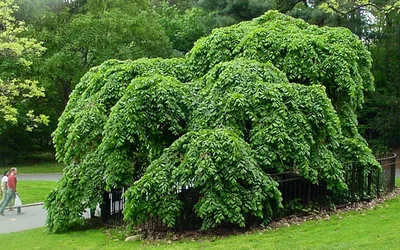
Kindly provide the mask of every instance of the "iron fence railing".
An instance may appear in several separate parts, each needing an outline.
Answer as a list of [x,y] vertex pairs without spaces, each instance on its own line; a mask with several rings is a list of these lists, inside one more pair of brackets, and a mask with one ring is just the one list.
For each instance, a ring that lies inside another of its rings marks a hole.
[[121,189],[114,189],[110,191],[112,192],[104,192],[103,195],[103,201],[104,201],[100,208],[101,208],[101,217],[104,223],[108,225],[113,225],[117,226],[123,224],[123,210],[125,206],[125,200],[122,196],[125,190],[123,188]]
[[[349,162],[343,164],[344,170],[344,176],[348,189],[340,193],[335,193],[329,190],[324,182],[312,183],[294,172],[288,172],[269,175],[279,183],[279,189],[282,194],[282,203],[285,208],[289,207],[295,203],[303,206],[316,205],[321,207],[327,205],[329,202],[337,204],[369,200],[375,197],[379,197],[384,193],[392,191],[395,187],[396,167],[396,156],[394,153],[391,157],[381,158],[377,159],[382,168],[382,172],[375,170],[366,170],[359,162]],[[104,202],[101,208],[101,215],[104,223],[111,225],[119,225],[123,224],[123,212],[125,200],[122,196],[124,189],[115,189],[110,192],[104,192],[103,198]],[[179,198],[184,202],[182,216],[177,221],[177,228],[186,229],[199,228],[201,225],[201,220],[197,218],[193,207],[197,202],[199,198],[199,193],[194,189],[190,187],[185,187],[178,191]],[[165,228],[160,219],[156,218],[150,218],[146,223],[143,223],[138,227],[150,230]]]
[[324,181],[317,184],[314,184],[310,181],[303,178],[295,172],[283,172],[285,173],[271,174],[270,175],[271,178],[278,182],[279,186],[278,187],[282,195],[282,203],[284,206],[290,202],[295,201],[303,205],[307,205],[313,202],[319,201],[321,197],[327,195],[328,190]]
[[383,177],[382,180],[384,183],[385,190],[383,191],[391,191],[395,188],[396,168],[397,159],[397,155],[393,153],[392,156],[388,157],[382,158],[377,159],[380,164],[381,164]]

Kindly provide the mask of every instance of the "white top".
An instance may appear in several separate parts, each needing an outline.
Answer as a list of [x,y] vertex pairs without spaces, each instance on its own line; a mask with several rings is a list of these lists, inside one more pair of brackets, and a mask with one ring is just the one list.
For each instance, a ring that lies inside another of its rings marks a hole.
[[3,176],[2,181],[2,183],[1,187],[5,187],[5,183],[9,182],[8,181],[8,176]]

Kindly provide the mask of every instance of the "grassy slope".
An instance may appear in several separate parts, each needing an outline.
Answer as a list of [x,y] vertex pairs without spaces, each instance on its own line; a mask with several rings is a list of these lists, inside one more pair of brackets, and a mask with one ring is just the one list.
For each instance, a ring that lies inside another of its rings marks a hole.
[[60,173],[62,172],[65,165],[62,163],[43,163],[39,164],[33,164],[15,165],[6,167],[1,165],[0,170],[1,176],[2,176],[4,172],[12,167],[17,167],[18,169],[19,174],[34,173]]
[[52,181],[20,181],[22,180],[18,181],[18,191],[23,204],[29,204],[38,202],[42,202],[44,201],[46,196],[52,189],[56,187],[57,183],[58,182]]
[[398,249],[400,242],[400,236],[398,222],[400,215],[400,198],[398,197],[393,200],[380,205],[376,209],[364,211],[350,212],[332,216],[331,220],[311,221],[306,222],[298,226],[294,226],[263,232],[258,231],[254,233],[228,237],[223,239],[195,241],[182,241],[169,244],[165,242],[158,242],[154,244],[138,243],[125,243],[108,239],[103,229],[74,232],[65,234],[51,235],[45,233],[43,228],[8,234],[0,235],[0,242],[8,242],[9,249],[136,249],[236,249],[361,249]]

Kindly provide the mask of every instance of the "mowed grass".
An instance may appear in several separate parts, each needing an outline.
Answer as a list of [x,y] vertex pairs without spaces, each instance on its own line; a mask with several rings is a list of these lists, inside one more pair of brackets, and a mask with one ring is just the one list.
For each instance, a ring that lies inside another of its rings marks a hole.
[[17,190],[23,204],[30,204],[44,201],[46,196],[49,194],[52,189],[56,187],[57,183],[56,181],[26,181],[18,180],[18,183]]
[[62,163],[41,163],[39,164],[31,164],[15,165],[4,167],[6,166],[1,166],[0,169],[1,176],[3,176],[4,172],[12,167],[16,167],[18,169],[18,173],[21,174],[45,173],[59,173],[63,172],[63,168],[66,166]]
[[379,205],[375,209],[349,212],[332,215],[329,220],[314,220],[291,226],[273,230],[257,231],[240,235],[214,239],[208,238],[194,241],[190,240],[183,240],[175,242],[162,241],[154,242],[122,242],[108,237],[104,229],[89,230],[62,234],[47,234],[43,228],[8,234],[0,234],[0,242],[7,242],[8,249],[130,249],[230,249],[234,250],[247,249],[399,249],[400,243],[399,221],[400,215],[400,197]]

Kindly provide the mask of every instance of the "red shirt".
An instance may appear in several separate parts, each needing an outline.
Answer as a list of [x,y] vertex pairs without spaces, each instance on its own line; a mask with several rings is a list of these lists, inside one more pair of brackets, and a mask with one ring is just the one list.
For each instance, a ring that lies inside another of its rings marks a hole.
[[8,178],[8,188],[14,189],[12,190],[15,192],[17,192],[16,188],[17,186],[17,180],[15,175],[11,174]]

